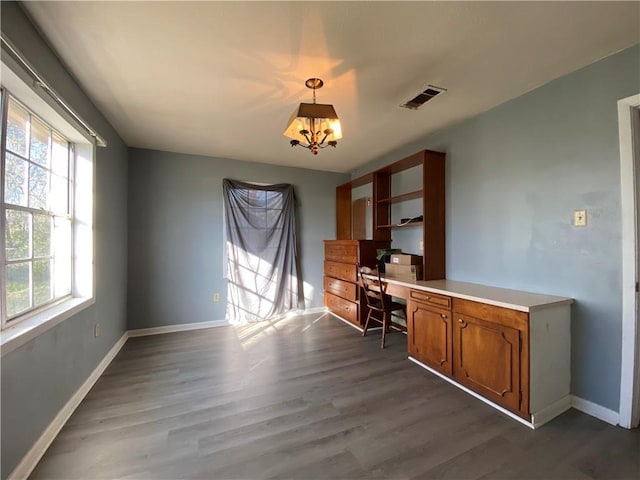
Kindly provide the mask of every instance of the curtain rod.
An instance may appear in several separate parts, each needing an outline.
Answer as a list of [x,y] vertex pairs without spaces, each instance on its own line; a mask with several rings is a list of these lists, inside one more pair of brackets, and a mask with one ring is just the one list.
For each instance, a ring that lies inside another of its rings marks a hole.
[[96,145],[100,147],[106,147],[108,142],[101,136],[71,108],[39,74],[35,70],[29,63],[11,44],[6,38],[3,33],[0,38],[3,47],[6,48],[11,55],[26,71],[32,78],[34,85],[39,87],[47,93],[56,103],[60,107],[78,123],[91,137],[95,139]]

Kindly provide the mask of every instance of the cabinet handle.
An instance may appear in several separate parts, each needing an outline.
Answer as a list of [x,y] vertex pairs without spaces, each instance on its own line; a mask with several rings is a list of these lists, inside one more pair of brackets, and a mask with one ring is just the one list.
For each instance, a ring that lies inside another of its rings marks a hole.
[[465,323],[464,322],[464,320],[462,319],[458,319],[458,323],[461,324]]
[[446,319],[447,317],[447,315],[446,314],[442,314],[440,315],[442,319]]

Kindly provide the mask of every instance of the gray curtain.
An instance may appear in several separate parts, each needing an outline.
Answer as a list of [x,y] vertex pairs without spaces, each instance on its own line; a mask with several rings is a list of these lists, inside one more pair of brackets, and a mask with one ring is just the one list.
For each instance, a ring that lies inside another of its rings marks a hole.
[[302,300],[299,295],[297,259],[296,252],[295,197],[293,186],[287,184],[259,185],[232,180],[223,179],[225,213],[227,268],[228,288],[226,318],[233,323],[242,323],[260,321],[300,307]]

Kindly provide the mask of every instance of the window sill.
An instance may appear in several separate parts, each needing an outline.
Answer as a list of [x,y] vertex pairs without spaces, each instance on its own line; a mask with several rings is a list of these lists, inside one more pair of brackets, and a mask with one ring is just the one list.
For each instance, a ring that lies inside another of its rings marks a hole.
[[91,297],[87,298],[72,298],[62,302],[19,322],[16,326],[11,326],[0,332],[0,356],[3,356],[25,344],[36,337],[90,306],[95,303],[95,298]]

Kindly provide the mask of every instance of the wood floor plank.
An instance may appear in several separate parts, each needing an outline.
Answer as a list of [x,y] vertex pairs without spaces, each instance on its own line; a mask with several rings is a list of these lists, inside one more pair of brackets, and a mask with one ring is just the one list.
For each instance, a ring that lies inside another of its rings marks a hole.
[[396,479],[561,478],[590,479],[637,479],[640,432],[613,427],[572,409],[538,430],[530,430],[407,360],[406,335],[395,333],[388,336],[386,349],[379,349],[379,335],[363,336],[329,314],[316,314],[238,327],[225,327],[130,339],[71,417],[31,475],[33,479],[95,479],[102,478],[163,479],[193,478],[204,479],[348,479],[355,478]]
[[511,457],[520,454],[517,447],[502,437],[498,435],[456,456],[445,462],[441,463],[436,467],[414,477],[417,480],[474,480],[494,471]]
[[302,479],[315,479],[319,478],[330,479],[335,479],[344,478],[353,479],[368,478],[367,472],[360,466],[352,454],[348,451],[344,451],[336,455],[296,468],[286,469],[279,474],[269,478],[286,480],[291,478]]

